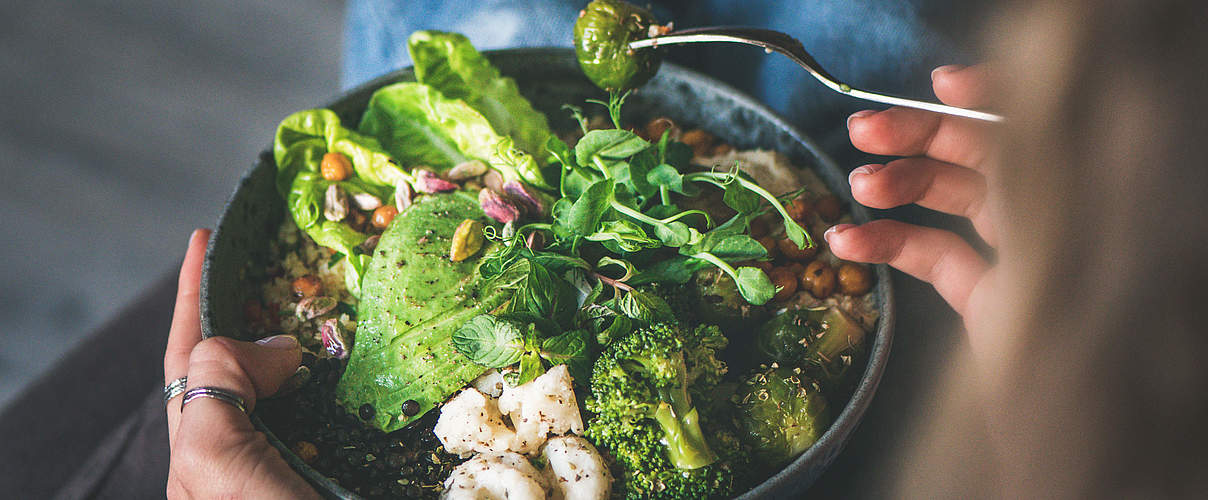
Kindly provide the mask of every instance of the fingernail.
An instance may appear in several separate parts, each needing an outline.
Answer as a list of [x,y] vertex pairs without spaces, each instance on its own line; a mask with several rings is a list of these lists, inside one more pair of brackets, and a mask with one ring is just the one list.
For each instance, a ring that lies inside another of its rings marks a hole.
[[824,238],[829,244],[831,239],[832,235],[838,234],[854,226],[853,224],[838,224],[831,227],[824,232]]
[[265,338],[255,341],[256,344],[274,349],[290,349],[297,348],[299,344],[297,339],[291,335],[286,334],[282,334]]
[[936,67],[932,72],[931,75],[933,79],[938,75],[952,72],[960,70],[965,68],[965,65],[955,64]]
[[853,169],[849,174],[849,184],[851,184],[854,178],[858,175],[869,175],[878,171],[884,167],[884,164],[869,164]]
[[850,129],[850,124],[853,119],[863,118],[872,115],[878,111],[872,110],[861,110],[849,116],[847,120],[847,124]]

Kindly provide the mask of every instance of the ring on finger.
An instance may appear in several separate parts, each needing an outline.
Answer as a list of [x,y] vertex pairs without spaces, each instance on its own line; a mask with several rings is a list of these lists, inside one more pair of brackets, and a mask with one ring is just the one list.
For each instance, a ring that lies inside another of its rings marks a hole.
[[171,381],[171,382],[164,386],[163,391],[163,401],[166,406],[172,399],[186,391],[187,377],[181,377]]
[[247,414],[248,410],[244,399],[236,394],[228,390],[215,387],[198,387],[186,391],[181,406],[183,412],[184,407],[195,400],[203,398],[210,398],[218,400],[231,405],[240,410],[242,413]]

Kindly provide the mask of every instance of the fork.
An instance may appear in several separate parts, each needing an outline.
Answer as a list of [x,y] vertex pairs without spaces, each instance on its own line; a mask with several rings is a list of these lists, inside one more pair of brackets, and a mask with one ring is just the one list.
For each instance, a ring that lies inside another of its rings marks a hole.
[[841,82],[825,70],[804,48],[801,42],[785,33],[764,29],[741,27],[704,27],[677,31],[654,37],[631,42],[628,47],[633,50],[678,44],[695,43],[726,42],[752,45],[764,48],[766,53],[778,52],[788,57],[809,72],[813,77],[832,90],[854,97],[880,103],[907,107],[992,122],[1003,122],[1003,116],[982,111],[922,101],[861,90]]

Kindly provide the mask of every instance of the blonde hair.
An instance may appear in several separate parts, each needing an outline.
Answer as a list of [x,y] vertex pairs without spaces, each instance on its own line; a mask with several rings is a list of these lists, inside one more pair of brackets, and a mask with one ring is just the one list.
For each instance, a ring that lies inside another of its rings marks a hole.
[[931,497],[998,496],[1014,498],[1200,496],[1208,492],[1208,240],[1208,93],[1208,10],[1202,2],[1069,0],[1018,4],[992,30],[992,57],[999,62],[1001,108],[1009,113],[999,162],[993,170],[1000,239],[998,275],[999,292],[994,310],[971,330],[1001,340],[993,359],[960,360],[937,391],[935,411],[919,417],[917,437],[895,482],[903,496]]

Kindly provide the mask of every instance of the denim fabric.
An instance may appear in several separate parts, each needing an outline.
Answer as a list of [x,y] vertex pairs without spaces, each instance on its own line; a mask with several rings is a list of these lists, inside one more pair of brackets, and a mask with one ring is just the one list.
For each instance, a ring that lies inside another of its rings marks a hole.
[[[682,1],[666,0],[651,4],[660,21],[674,21],[679,28],[719,25],[745,25],[783,31],[801,40],[808,51],[831,73],[856,87],[914,97],[935,99],[930,90],[930,69],[942,64],[968,61],[949,40],[928,28],[919,12],[942,1],[912,0],[726,0]],[[346,88],[410,64],[405,41],[411,32],[425,28],[465,33],[479,50],[514,47],[571,46],[572,26],[586,0],[352,0],[348,3],[343,83]],[[878,106],[831,92],[782,55],[764,55],[756,48],[719,44],[669,48],[668,58],[713,76],[750,93],[803,130],[843,163],[854,153],[847,141],[843,118],[854,111]]]

